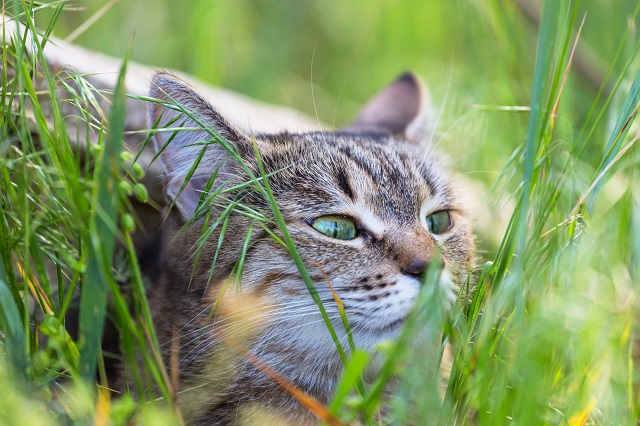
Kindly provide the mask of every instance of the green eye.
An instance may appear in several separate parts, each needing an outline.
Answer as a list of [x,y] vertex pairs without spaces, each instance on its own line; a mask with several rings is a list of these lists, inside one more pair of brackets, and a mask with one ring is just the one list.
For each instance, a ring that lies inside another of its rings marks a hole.
[[353,221],[340,216],[323,216],[317,218],[310,222],[310,225],[319,232],[327,236],[343,240],[351,240],[355,238],[357,234],[356,226]]
[[451,218],[449,212],[445,210],[445,211],[436,212],[426,217],[426,221],[429,231],[434,234],[440,234],[449,230],[452,224]]

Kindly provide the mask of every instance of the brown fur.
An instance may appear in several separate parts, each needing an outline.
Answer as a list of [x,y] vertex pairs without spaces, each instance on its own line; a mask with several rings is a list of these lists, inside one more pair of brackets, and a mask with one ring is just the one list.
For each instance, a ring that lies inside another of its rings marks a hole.
[[[172,207],[163,226],[163,244],[160,277],[151,290],[150,301],[166,365],[172,366],[171,376],[179,387],[179,401],[188,424],[259,424],[259,413],[289,424],[315,423],[315,417],[243,356],[249,351],[294,385],[323,403],[330,401],[343,363],[287,249],[270,236],[267,229],[282,238],[263,195],[251,185],[220,195],[203,208],[199,201],[209,176],[218,173],[210,192],[248,181],[251,175],[261,176],[253,147],[255,142],[283,218],[337,332],[346,348],[345,334],[327,279],[343,302],[357,346],[371,351],[380,340],[395,338],[419,290],[421,273],[439,252],[445,267],[441,282],[451,302],[468,271],[475,249],[469,220],[450,179],[433,151],[420,146],[419,129],[425,129],[426,93],[417,78],[407,73],[389,86],[369,103],[352,126],[338,132],[262,135],[242,133],[184,83],[169,74],[159,73],[153,79],[151,96],[167,103],[150,105],[150,123],[159,123],[158,129],[184,127],[193,129],[175,133],[158,131],[153,139],[166,175],[165,196]],[[310,221],[329,214],[351,218],[360,228],[360,236],[348,241],[328,237],[309,226]],[[197,241],[233,200],[265,217],[257,223],[238,206],[228,217],[222,247],[217,255],[221,223],[202,244]],[[437,236],[429,232],[424,217],[447,209],[454,221],[451,229]],[[252,231],[241,274],[234,274],[251,226]],[[229,142],[226,150],[221,143],[202,144],[217,133]],[[204,148],[201,160],[186,187],[185,180]],[[189,115],[175,109],[174,102],[183,106]],[[246,167],[233,158],[233,151]]]

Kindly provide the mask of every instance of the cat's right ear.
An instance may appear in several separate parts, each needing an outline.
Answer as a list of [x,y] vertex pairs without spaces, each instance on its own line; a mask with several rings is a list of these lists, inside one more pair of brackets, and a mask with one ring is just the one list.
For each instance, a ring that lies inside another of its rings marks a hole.
[[[148,102],[149,124],[153,134],[152,141],[162,168],[165,182],[164,191],[167,201],[178,209],[185,220],[190,219],[197,208],[200,197],[210,177],[218,170],[218,176],[227,176],[234,175],[240,167],[231,152],[239,153],[251,148],[250,138],[228,121],[185,82],[170,74],[161,72],[154,75],[151,85],[150,96],[160,102]],[[225,142],[220,144],[215,137],[220,136]]]
[[365,132],[378,132],[401,136],[412,142],[419,142],[431,131],[434,124],[433,118],[434,114],[428,90],[422,80],[414,73],[406,72],[381,90],[363,107],[355,121],[343,130],[359,133]]

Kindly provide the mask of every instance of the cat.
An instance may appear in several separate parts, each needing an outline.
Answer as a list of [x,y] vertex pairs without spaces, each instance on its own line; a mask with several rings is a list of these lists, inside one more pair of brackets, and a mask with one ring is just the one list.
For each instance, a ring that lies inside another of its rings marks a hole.
[[283,381],[323,403],[331,401],[343,364],[326,324],[284,242],[285,238],[266,196],[254,184],[266,176],[286,229],[344,348],[348,346],[333,290],[344,306],[356,346],[371,351],[383,340],[396,338],[421,287],[423,275],[436,255],[441,256],[442,270],[439,282],[450,305],[467,277],[474,255],[474,238],[470,219],[452,181],[434,150],[420,146],[433,123],[423,84],[417,76],[406,72],[371,99],[352,124],[340,130],[302,133],[252,134],[236,127],[186,83],[169,73],[159,72],[152,79],[150,96],[161,101],[149,103],[149,122],[152,128],[152,141],[165,177],[164,188],[168,209],[162,231],[161,259],[149,297],[162,354],[178,393],[179,406],[187,424],[264,424],[261,416],[272,416],[281,424],[318,424],[318,419],[283,387]]

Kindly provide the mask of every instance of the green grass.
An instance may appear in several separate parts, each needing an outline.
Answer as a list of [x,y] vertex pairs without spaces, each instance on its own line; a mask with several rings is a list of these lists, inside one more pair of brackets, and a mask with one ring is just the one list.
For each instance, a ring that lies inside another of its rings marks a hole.
[[[248,1],[213,3],[193,0],[192,6],[180,8],[169,2],[120,2],[76,40],[123,56],[121,80],[129,58],[185,69],[209,81],[318,113],[323,122],[345,124],[365,97],[405,68],[413,68],[428,78],[436,101],[447,99],[436,139],[460,175],[492,190],[485,201],[493,211],[504,204],[508,222],[503,236],[498,216],[478,216],[480,259],[471,301],[460,300],[448,316],[440,310],[438,287],[427,285],[398,342],[380,348],[385,360],[377,380],[367,387],[360,379],[370,357],[362,351],[343,351],[346,369],[328,413],[345,424],[359,420],[375,425],[382,391],[390,376],[399,375],[401,384],[390,400],[389,424],[547,424],[635,424],[640,417],[639,383],[634,351],[639,313],[637,298],[640,275],[640,208],[638,128],[634,121],[640,101],[638,62],[637,4],[630,1],[545,1],[537,33],[513,1],[383,2],[376,7],[365,1],[286,3]],[[181,421],[174,394],[160,358],[134,248],[131,197],[146,198],[139,169],[129,161],[137,153],[122,153],[126,98],[121,82],[113,93],[111,110],[94,113],[101,95],[80,77],[64,72],[52,76],[43,65],[41,48],[50,33],[63,36],[85,21],[105,2],[90,2],[88,11],[67,12],[68,2],[34,3],[15,0],[5,3],[6,12],[33,31],[41,29],[30,56],[23,40],[2,44],[0,112],[0,389],[11,389],[0,401],[0,424],[126,423],[135,412],[150,424],[176,424]],[[125,395],[110,401],[105,391],[104,358],[98,340],[109,303],[116,326],[123,331],[122,347],[125,361],[132,367],[138,392],[151,382],[158,386],[163,400]],[[314,287],[288,236],[264,173],[249,182],[270,201],[271,212],[242,211],[260,226],[272,216],[283,232],[283,239],[310,290]],[[453,367],[444,389],[436,382],[445,341],[452,343]],[[128,43],[126,31],[105,38],[143,9],[149,22],[134,21],[138,34]],[[79,309],[81,324],[77,340],[70,337],[64,318],[70,308]],[[580,61],[609,79],[596,87],[580,73]],[[417,328],[434,330],[417,350],[406,350]],[[96,143],[86,149],[73,145],[70,130]],[[65,118],[72,105],[81,125],[71,130]],[[226,226],[225,218],[206,218],[209,228]],[[57,89],[68,92],[68,100],[51,97]],[[141,365],[135,361],[139,353],[152,353]],[[314,83],[317,105],[311,104],[310,83]],[[512,106],[531,106],[527,114]],[[362,28],[352,29],[355,15]],[[170,20],[193,25],[171,26]],[[581,27],[576,53],[571,53]]]

